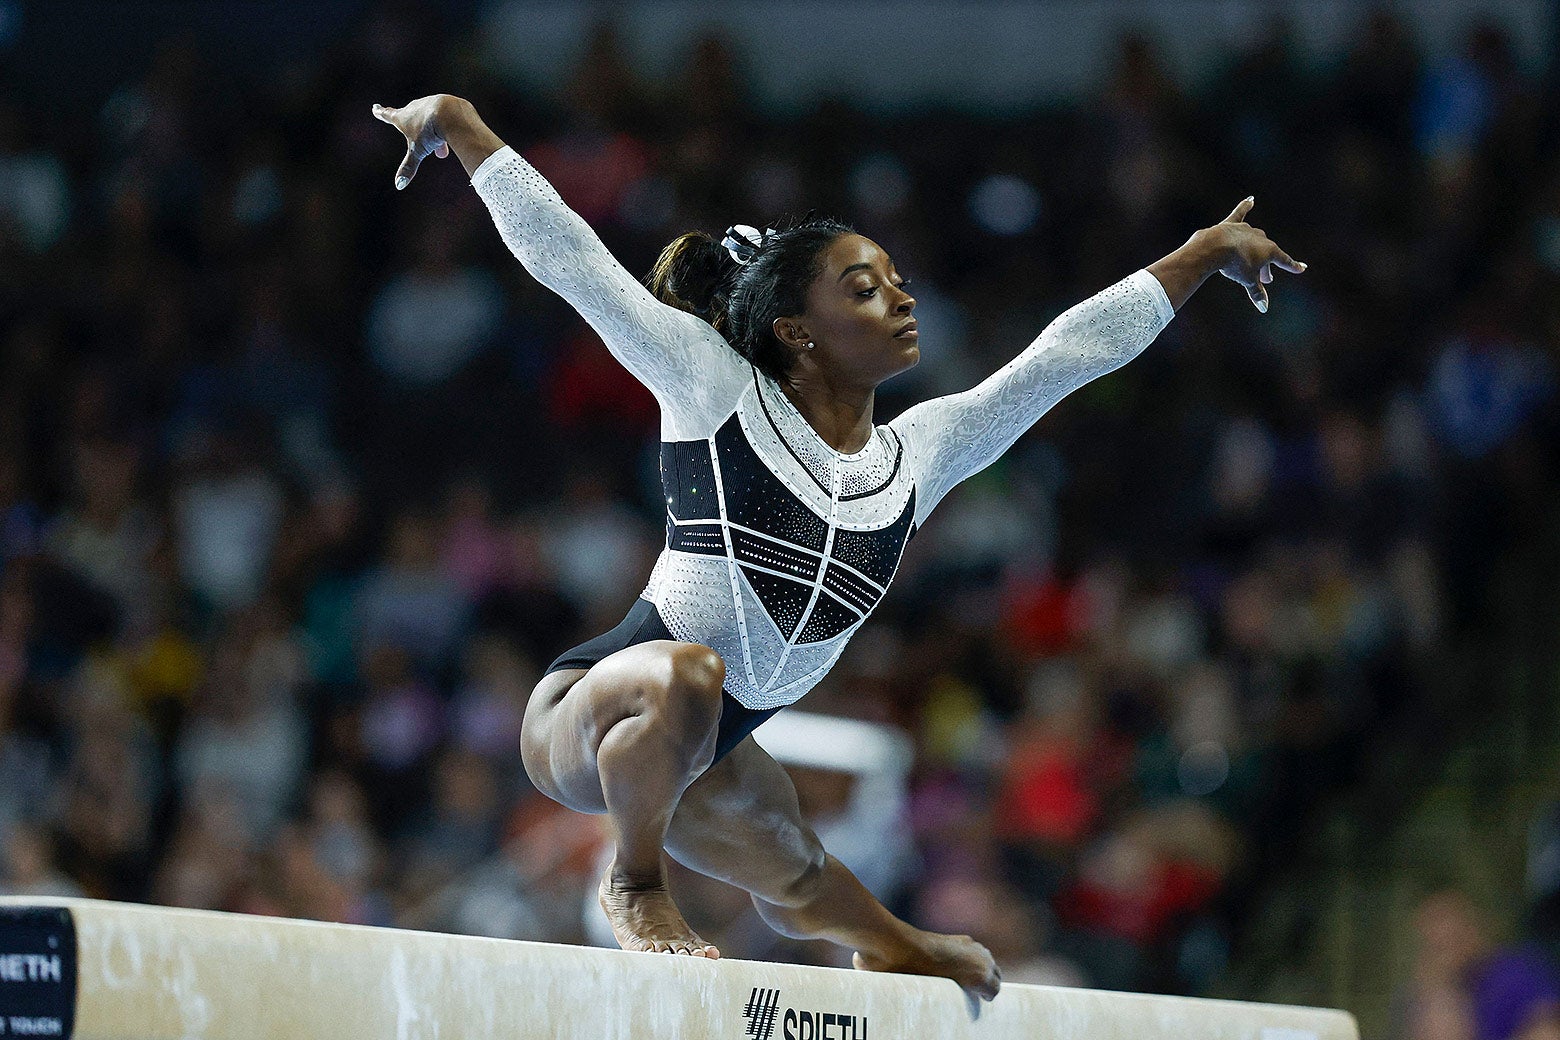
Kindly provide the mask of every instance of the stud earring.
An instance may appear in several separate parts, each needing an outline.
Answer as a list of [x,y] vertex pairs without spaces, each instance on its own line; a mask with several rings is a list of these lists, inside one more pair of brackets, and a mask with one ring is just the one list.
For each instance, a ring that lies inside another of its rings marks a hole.
[[805,344],[806,348],[810,350],[815,348],[815,344],[810,341]]

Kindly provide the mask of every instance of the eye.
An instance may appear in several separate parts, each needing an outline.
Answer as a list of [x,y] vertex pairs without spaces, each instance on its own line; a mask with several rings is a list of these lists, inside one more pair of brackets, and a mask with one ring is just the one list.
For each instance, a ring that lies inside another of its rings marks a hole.
[[[869,298],[875,295],[878,287],[874,286],[858,292],[857,295]],[[903,279],[901,282],[894,283],[895,287],[901,291],[906,290],[911,284],[911,279]]]

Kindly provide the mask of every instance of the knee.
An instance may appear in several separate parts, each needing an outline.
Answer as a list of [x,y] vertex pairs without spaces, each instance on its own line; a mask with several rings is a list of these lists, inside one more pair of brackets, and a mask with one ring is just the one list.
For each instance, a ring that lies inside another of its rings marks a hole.
[[702,645],[681,643],[675,645],[667,657],[664,688],[665,705],[675,706],[679,714],[687,715],[691,720],[712,725],[719,719],[725,670],[724,662],[716,652]]
[[660,727],[664,727],[691,745],[702,745],[718,725],[722,707],[721,698],[725,669],[721,657],[710,648],[695,644],[677,643],[671,645],[654,677],[640,685],[639,713],[652,717]]
[[718,701],[723,687],[725,668],[723,660],[713,649],[699,644],[678,643],[669,655],[668,668],[669,685],[678,691]]

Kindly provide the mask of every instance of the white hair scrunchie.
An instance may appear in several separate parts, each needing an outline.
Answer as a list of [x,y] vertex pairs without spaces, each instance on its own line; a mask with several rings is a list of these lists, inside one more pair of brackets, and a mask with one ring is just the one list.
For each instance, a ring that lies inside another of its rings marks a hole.
[[738,224],[727,228],[721,244],[738,264],[747,264],[761,247],[767,244],[768,237],[776,233],[775,228],[766,228],[762,232],[751,226]]

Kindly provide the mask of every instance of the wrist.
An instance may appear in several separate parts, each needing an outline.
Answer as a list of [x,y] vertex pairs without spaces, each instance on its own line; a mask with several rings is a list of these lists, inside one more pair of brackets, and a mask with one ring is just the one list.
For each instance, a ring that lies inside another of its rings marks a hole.
[[1214,273],[1220,269],[1228,257],[1231,246],[1222,227],[1218,225],[1196,231],[1187,244],[1188,248],[1205,277]]
[[435,129],[459,159],[468,176],[472,175],[489,156],[503,147],[504,142],[495,135],[478,114],[474,106],[467,100],[451,95],[441,95],[436,117]]
[[463,131],[470,127],[475,114],[474,106],[467,100],[453,95],[440,95],[435,112],[435,124],[441,134],[447,138],[449,134]]
[[1182,246],[1146,269],[1160,281],[1173,308],[1178,311],[1203,282],[1220,268],[1228,255],[1229,247],[1224,231],[1216,226],[1194,232]]

